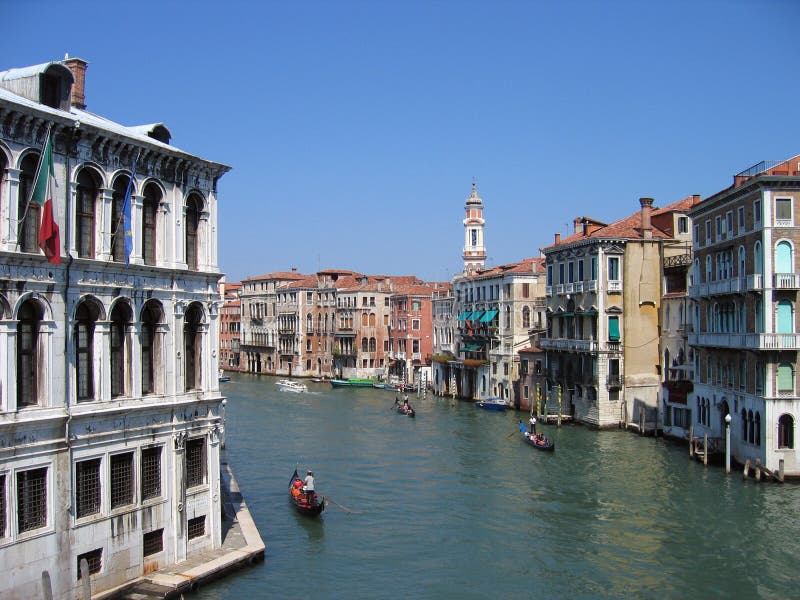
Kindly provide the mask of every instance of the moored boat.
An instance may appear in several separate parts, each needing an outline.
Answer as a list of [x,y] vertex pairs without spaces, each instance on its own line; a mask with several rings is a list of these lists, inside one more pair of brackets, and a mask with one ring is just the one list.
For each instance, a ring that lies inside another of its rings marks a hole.
[[544,434],[531,434],[528,432],[523,432],[522,435],[525,442],[537,449],[547,451],[554,451],[554,442],[546,437]]
[[343,379],[330,379],[331,385],[335,387],[372,387],[374,380],[369,379],[350,378],[345,380]]
[[302,514],[309,516],[317,516],[324,510],[326,501],[324,497],[320,497],[315,493],[307,494],[303,489],[303,482],[295,469],[289,483],[289,497],[296,509]]
[[218,373],[218,381],[221,382],[227,382],[231,380],[230,376],[226,375],[222,369],[220,369]]
[[283,379],[276,382],[276,386],[285,391],[300,392],[304,392],[308,391],[307,386],[303,383],[290,380]]
[[488,410],[501,411],[506,410],[509,406],[509,401],[496,397],[490,397],[486,399],[479,401],[475,403],[477,407],[482,408]]

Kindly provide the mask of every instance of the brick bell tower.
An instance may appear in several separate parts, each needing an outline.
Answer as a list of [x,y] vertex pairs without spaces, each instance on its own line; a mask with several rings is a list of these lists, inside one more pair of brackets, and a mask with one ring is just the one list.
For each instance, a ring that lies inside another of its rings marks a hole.
[[484,231],[485,221],[483,217],[483,200],[477,195],[476,184],[473,178],[471,194],[467,199],[465,205],[466,217],[463,221],[465,232],[465,239],[462,257],[464,262],[464,273],[472,273],[485,268],[486,258],[486,250],[484,244]]

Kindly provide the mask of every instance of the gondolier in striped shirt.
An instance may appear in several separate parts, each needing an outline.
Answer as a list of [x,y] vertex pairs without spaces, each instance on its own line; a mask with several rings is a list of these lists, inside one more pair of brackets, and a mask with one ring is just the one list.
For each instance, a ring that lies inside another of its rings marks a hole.
[[306,499],[309,504],[312,503],[315,495],[314,486],[314,481],[313,472],[311,469],[307,469],[307,474],[304,480],[304,484],[303,489],[306,494]]

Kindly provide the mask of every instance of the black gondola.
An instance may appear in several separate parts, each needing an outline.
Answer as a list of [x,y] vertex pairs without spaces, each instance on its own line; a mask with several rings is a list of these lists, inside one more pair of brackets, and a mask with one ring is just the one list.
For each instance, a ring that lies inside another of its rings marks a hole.
[[313,493],[311,498],[309,499],[307,494],[303,490],[303,482],[295,469],[289,484],[289,497],[296,509],[302,514],[309,516],[317,516],[325,509],[325,498]]
[[403,414],[409,417],[415,417],[415,411],[410,405],[407,409],[404,405],[400,405],[396,407],[396,412],[400,414]]
[[523,439],[526,443],[540,450],[547,451],[554,451],[555,443],[542,434],[536,434],[522,433]]

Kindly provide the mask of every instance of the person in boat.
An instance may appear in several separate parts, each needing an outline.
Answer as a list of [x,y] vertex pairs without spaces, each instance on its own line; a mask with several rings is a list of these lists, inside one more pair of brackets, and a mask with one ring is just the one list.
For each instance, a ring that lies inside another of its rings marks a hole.
[[400,405],[400,401],[398,396],[397,395],[395,396],[394,407],[399,407]]
[[520,418],[519,423],[519,428],[520,432],[524,435],[526,432],[526,427],[523,421]]
[[531,417],[529,423],[530,421],[530,430],[531,434],[535,434],[536,432],[536,419],[535,417]]
[[312,503],[314,499],[315,494],[313,471],[308,468],[306,476],[304,479],[303,491],[304,491],[306,495],[306,499],[308,503]]

